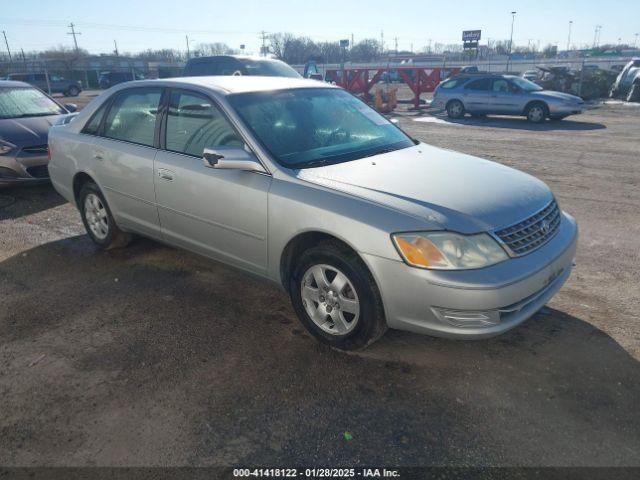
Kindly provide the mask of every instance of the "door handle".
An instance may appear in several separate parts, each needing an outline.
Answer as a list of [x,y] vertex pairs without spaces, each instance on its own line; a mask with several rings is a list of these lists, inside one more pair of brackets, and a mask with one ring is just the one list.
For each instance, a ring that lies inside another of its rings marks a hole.
[[159,178],[164,179],[162,180],[173,181],[174,179],[174,172],[164,169],[158,169],[157,173]]
[[93,158],[100,161],[104,159],[104,152],[102,151],[94,151],[93,156]]

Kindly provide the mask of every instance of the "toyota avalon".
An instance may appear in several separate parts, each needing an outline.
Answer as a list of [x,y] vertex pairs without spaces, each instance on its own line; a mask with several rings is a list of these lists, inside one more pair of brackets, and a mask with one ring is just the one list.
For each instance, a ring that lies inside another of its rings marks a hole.
[[289,295],[299,320],[319,340],[341,349],[361,349],[380,337],[388,327],[438,336],[467,339],[489,337],[508,331],[536,313],[560,288],[570,275],[577,241],[577,222],[561,209],[549,188],[536,178],[500,164],[417,142],[360,100],[340,88],[306,79],[249,76],[198,77],[132,82],[114,87],[91,102],[70,125],[54,127],[49,137],[51,178],[56,189],[78,208],[89,236],[100,248],[124,247],[135,233],[235,266],[278,283]]

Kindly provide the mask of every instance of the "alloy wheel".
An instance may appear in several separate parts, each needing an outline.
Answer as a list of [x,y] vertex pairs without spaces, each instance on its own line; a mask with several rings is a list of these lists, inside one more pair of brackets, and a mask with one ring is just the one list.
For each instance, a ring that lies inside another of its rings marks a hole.
[[320,264],[310,267],[303,276],[300,289],[303,305],[307,313],[314,323],[323,331],[332,335],[344,335],[352,331],[357,325],[360,315],[360,303],[355,288],[347,276],[337,268],[326,264]]
[[85,197],[84,208],[85,206],[85,217],[89,228],[96,238],[103,240],[108,236],[109,228],[108,213],[100,198],[96,194],[90,193]]

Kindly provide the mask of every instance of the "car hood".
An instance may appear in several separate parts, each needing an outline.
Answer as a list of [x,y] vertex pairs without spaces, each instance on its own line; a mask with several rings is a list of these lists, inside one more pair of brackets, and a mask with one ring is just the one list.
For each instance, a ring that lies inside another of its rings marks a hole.
[[544,90],[542,91],[533,92],[535,96],[545,99],[554,99],[564,101],[583,102],[583,100],[579,97],[571,94],[549,90]]
[[527,174],[494,162],[423,144],[413,147],[345,163],[315,168],[303,169],[295,172],[299,179],[334,189],[378,203],[424,220],[432,226],[464,233],[473,233],[492,230],[519,222],[546,206],[553,198],[551,191],[543,182]]
[[0,138],[19,147],[47,144],[48,132],[51,126],[64,123],[69,115],[64,115],[57,115],[10,119],[0,119]]

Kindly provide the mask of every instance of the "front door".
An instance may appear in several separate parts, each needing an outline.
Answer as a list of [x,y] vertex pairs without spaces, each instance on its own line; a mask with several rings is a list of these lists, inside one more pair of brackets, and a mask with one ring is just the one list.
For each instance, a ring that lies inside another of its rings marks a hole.
[[491,96],[491,111],[498,114],[512,114],[521,113],[522,110],[520,106],[520,96],[514,92],[514,87],[507,79],[501,78],[497,78],[492,81]]
[[154,175],[156,187],[156,197],[163,237],[169,242],[253,272],[265,274],[267,266],[267,198],[272,176],[248,171],[213,169],[205,166],[202,155],[205,148],[220,146],[244,146],[243,140],[213,101],[200,93],[183,90],[171,90],[166,118],[164,149],[158,152],[155,161]]

